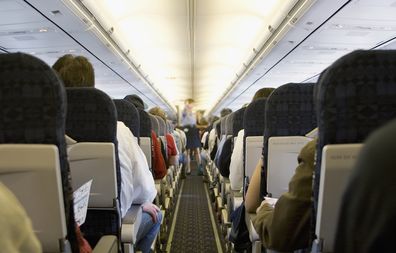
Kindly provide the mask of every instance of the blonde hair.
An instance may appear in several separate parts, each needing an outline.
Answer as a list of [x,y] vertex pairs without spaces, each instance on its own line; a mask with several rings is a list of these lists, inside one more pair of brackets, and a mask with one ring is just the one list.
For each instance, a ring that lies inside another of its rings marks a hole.
[[63,82],[66,87],[94,87],[95,84],[94,71],[92,64],[90,63],[88,59],[82,56],[75,56],[68,54],[58,59],[54,64],[53,67],[54,70],[57,71]]
[[159,107],[154,107],[150,109],[149,112],[150,113],[157,116],[161,117],[165,122],[167,117],[165,111]]

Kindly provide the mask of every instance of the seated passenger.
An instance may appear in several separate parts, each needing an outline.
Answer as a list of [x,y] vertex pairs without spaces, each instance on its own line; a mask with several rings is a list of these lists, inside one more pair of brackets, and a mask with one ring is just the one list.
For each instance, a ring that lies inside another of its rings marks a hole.
[[[151,131],[151,138],[153,151],[152,154],[152,170],[154,179],[162,179],[167,173],[167,169],[165,160],[161,150],[161,144],[158,140],[156,133],[152,130]],[[135,94],[130,94],[132,95],[127,95],[124,99],[131,103],[135,105],[135,107],[139,110],[143,110],[147,107],[143,101],[139,96]]]
[[[178,152],[175,141],[173,137],[170,133],[166,133],[165,135],[166,139],[167,149],[167,155],[168,159],[167,163],[169,167],[172,165],[176,167],[178,164]],[[167,121],[165,111],[158,107],[154,107],[149,110],[149,113],[156,115],[162,118],[165,122]]]
[[396,191],[396,173],[395,169],[396,159],[395,153],[396,149],[396,144],[394,140],[396,133],[396,120],[392,120],[371,134],[367,139],[359,155],[353,170],[349,178],[349,182],[344,193],[340,210],[337,230],[335,238],[334,252],[351,253],[357,252],[362,253],[376,252],[387,253],[395,252],[396,246],[395,235],[396,215],[396,202],[394,194]]
[[151,137],[153,150],[152,165],[153,169],[154,179],[161,179],[167,175],[167,168],[166,164],[161,148],[161,143],[158,139],[156,134],[152,129],[151,133]]
[[260,185],[262,165],[262,158],[258,163],[251,180],[245,199],[245,207],[248,212],[256,212],[257,214],[252,220],[255,229],[259,235],[264,247],[270,249],[283,252],[288,252],[300,249],[304,249],[310,247],[310,227],[312,208],[312,181],[314,166],[314,159],[316,144],[316,139],[306,144],[302,149],[298,157],[298,167],[296,168],[294,176],[290,179],[288,192],[284,193],[273,206],[270,200],[265,200],[260,204]]
[[[158,233],[162,217],[161,213],[158,207],[152,203],[156,195],[156,190],[152,176],[148,167],[147,161],[143,152],[140,148],[136,139],[128,127],[122,122],[117,122],[117,129],[118,151],[120,163],[121,181],[121,194],[120,198],[121,206],[121,214],[123,218],[132,204],[141,204],[143,212],[142,215],[142,220],[137,233],[137,249],[143,252],[149,252],[153,241]],[[94,71],[92,65],[85,57],[79,56],[65,55],[58,60],[53,66],[60,76],[66,87],[94,87]]]
[[0,227],[2,231],[0,233],[0,242],[1,252],[22,252],[37,253],[42,252],[41,245],[33,231],[32,225],[30,220],[22,206],[17,199],[7,187],[0,182]]
[[[244,161],[243,149],[244,131],[242,128],[238,133],[233,149],[231,157],[230,168],[230,174],[229,176],[231,189],[235,191],[237,190],[241,190],[243,186],[244,166],[243,159]],[[260,98],[266,98],[276,89],[272,88],[264,88],[257,90],[252,100],[252,102]]]

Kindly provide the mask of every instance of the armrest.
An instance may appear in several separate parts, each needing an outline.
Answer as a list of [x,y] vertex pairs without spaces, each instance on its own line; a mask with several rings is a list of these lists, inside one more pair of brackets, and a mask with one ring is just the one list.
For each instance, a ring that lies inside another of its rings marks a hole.
[[142,210],[141,205],[132,205],[122,220],[121,231],[121,242],[124,243],[130,243],[134,244],[136,242],[136,238],[139,226],[140,226],[142,214]]
[[245,219],[246,225],[248,229],[249,233],[249,237],[251,241],[251,242],[258,241],[260,240],[259,236],[255,230],[255,229],[252,223],[251,219],[257,215],[254,213],[249,213],[245,211]]
[[117,253],[118,251],[118,245],[116,236],[111,235],[107,235],[102,237],[101,238],[93,250],[93,253]]

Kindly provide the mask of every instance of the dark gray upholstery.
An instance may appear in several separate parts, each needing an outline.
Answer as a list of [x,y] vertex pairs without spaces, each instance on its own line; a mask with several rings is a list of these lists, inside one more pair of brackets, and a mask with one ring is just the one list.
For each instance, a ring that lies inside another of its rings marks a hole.
[[341,205],[337,232],[335,242],[335,248],[334,252],[341,252],[350,253],[357,252],[362,253],[375,252],[388,253],[395,252],[396,246],[395,234],[396,218],[396,199],[394,194],[396,191],[396,172],[395,168],[396,160],[396,144],[395,140],[396,132],[396,120],[394,120],[370,135],[360,153],[346,189]]
[[[245,162],[246,138],[249,136],[262,136],[264,131],[265,119],[265,109],[267,98],[260,98],[253,101],[246,107],[244,114],[243,123],[244,132],[243,147],[243,163],[245,168]],[[247,187],[244,185],[244,189]]]
[[144,110],[145,109],[145,105],[143,101],[139,96],[135,94],[130,94],[132,95],[128,95],[124,97],[124,101],[125,100],[133,104],[134,104],[134,106],[138,109]]
[[320,168],[322,152],[322,148],[328,144],[347,143],[362,143],[371,131],[392,119],[396,117],[396,51],[388,50],[375,50],[369,51],[357,50],[341,58],[331,65],[321,76],[318,85],[316,101],[319,136],[317,149],[316,164],[314,182],[314,217],[316,217],[316,212],[319,188],[320,176]]
[[76,245],[73,208],[69,208],[73,205],[69,166],[67,160],[65,137],[65,128],[66,100],[64,88],[62,83],[53,70],[45,63],[39,59],[29,55],[21,53],[13,54],[0,54],[0,110],[2,115],[0,118],[0,143],[22,143],[45,144],[53,144],[58,147],[59,153],[62,182],[68,234],[68,238],[76,252]]
[[[116,152],[116,171],[118,196],[120,196],[121,182],[121,178],[118,154],[118,149],[116,132],[117,126],[117,114],[115,106],[111,98],[103,92],[94,88],[66,88],[68,102],[66,124],[66,133],[78,142],[109,142],[114,143]],[[120,227],[119,220],[120,220],[119,213],[115,210],[88,210],[86,221],[81,227],[88,241],[93,245],[104,235],[118,235]]]
[[159,123],[157,117],[156,117],[153,115],[149,114],[152,128],[152,130],[156,133],[157,137],[160,136],[160,134],[159,136],[160,130]]
[[247,106],[245,110],[243,123],[243,127],[245,131],[245,137],[250,136],[262,136],[264,131],[265,115],[265,108],[267,99],[265,98],[261,98],[252,102]]
[[316,114],[314,110],[313,99],[313,95],[314,83],[289,83],[276,88],[267,99],[265,111],[264,143],[263,146],[263,166],[261,182],[261,196],[265,196],[267,194],[266,181],[267,183],[266,174],[267,168],[266,170],[268,151],[268,141],[270,137],[277,136],[302,136],[317,127],[316,118]]
[[233,113],[234,115],[232,129],[232,134],[235,138],[237,136],[239,131],[242,129],[243,129],[243,122],[245,110],[246,109],[245,107],[238,110]]
[[135,137],[139,138],[140,136],[140,126],[139,113],[135,106],[125,100],[121,99],[114,99],[113,101],[116,107],[118,120],[123,122],[132,132]]
[[174,131],[174,127],[172,121],[168,120],[167,120],[166,124],[167,122],[167,133],[173,133]]
[[151,139],[151,134],[152,126],[149,114],[143,110],[139,109],[138,108],[139,113],[140,125],[140,137],[150,137]]
[[220,120],[220,128],[221,136],[226,134],[226,121],[229,115],[227,115],[223,117]]
[[220,119],[218,120],[215,122],[214,121],[214,126],[216,130],[216,135],[219,139],[221,136],[221,121]]
[[156,115],[157,120],[159,125],[159,136],[165,136],[166,132],[166,127],[167,129],[165,121],[159,116]]
[[225,124],[225,134],[228,135],[232,135],[233,133],[233,125],[234,117],[234,113],[231,113],[228,115],[227,116]]

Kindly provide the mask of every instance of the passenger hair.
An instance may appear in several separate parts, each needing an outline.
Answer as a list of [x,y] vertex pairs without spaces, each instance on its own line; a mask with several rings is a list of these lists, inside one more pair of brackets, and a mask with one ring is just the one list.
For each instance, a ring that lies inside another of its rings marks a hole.
[[94,70],[92,65],[86,57],[82,56],[75,56],[68,54],[58,59],[54,64],[53,69],[57,71],[65,86],[66,87],[94,87],[95,83]]
[[221,110],[220,113],[220,117],[223,117],[233,112],[232,111],[230,108],[225,108]]
[[191,98],[189,98],[185,100],[185,103],[190,104],[194,103],[194,100]]
[[159,107],[154,107],[150,109],[149,112],[150,113],[157,116],[161,117],[162,119],[166,121],[167,119],[167,117],[165,111]]
[[252,102],[260,98],[266,98],[276,89],[274,88],[270,88],[266,87],[268,88],[262,88],[256,91],[256,92],[253,97]]
[[61,57],[54,63],[52,67],[55,71],[59,73],[60,69],[64,66],[68,64],[73,60],[74,56],[70,54],[66,54]]

